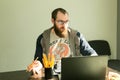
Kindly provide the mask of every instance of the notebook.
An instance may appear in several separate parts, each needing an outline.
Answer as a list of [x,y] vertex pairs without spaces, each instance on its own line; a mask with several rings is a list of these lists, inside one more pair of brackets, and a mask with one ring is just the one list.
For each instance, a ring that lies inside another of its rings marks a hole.
[[62,58],[61,73],[61,80],[105,80],[106,70],[107,65],[108,61],[108,56],[88,56],[84,57],[74,57]]

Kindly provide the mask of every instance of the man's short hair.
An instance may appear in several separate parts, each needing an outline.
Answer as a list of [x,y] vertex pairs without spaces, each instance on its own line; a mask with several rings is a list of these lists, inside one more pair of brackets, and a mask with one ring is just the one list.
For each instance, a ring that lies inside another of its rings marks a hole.
[[61,8],[59,8],[55,9],[52,13],[52,17],[55,21],[56,19],[57,13],[60,12],[64,14],[68,14],[68,13],[65,9]]

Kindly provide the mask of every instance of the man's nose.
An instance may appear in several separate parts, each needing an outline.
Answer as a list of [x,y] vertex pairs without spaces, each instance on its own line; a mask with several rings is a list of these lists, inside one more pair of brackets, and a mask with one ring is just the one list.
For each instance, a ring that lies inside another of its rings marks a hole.
[[69,25],[66,23],[64,23],[63,26],[66,27]]

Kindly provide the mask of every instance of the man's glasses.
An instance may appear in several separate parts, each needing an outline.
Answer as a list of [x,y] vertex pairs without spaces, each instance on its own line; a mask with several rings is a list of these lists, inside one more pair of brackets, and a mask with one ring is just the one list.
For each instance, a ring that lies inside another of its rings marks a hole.
[[67,21],[60,20],[56,20],[57,23],[61,25],[68,24],[69,23],[68,19]]

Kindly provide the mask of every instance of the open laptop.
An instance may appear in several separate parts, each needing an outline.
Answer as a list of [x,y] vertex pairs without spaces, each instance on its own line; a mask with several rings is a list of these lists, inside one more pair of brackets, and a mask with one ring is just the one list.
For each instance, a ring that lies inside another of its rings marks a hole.
[[61,80],[105,80],[106,70],[107,65],[108,61],[108,56],[88,56],[84,57],[74,57],[62,58],[61,74]]

